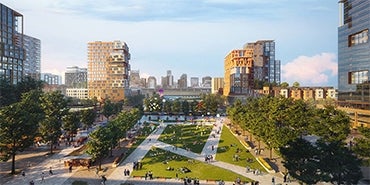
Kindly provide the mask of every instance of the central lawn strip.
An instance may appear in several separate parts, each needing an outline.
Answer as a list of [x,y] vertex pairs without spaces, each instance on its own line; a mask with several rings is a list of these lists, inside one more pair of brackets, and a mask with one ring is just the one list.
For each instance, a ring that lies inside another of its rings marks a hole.
[[161,135],[158,140],[171,145],[176,146],[180,148],[187,149],[195,153],[196,153],[200,154],[212,130],[212,126],[199,124],[177,124],[175,125],[168,125],[165,129]]
[[[247,178],[235,173],[228,170],[211,165],[207,163],[195,160],[182,156],[157,148],[152,148],[140,162],[142,163],[142,169],[134,170],[131,174],[131,176],[139,176],[143,177],[147,172],[151,171],[154,178],[176,178],[176,173],[178,174],[178,178],[182,179],[186,177],[191,178],[197,178],[201,180],[214,180],[235,181],[238,177],[244,182],[251,182],[251,179]],[[185,172],[187,168],[191,172]]]
[[231,132],[226,126],[224,126],[222,132],[219,144],[218,145],[216,159],[217,161],[221,161],[240,166],[244,167],[248,166],[252,169],[258,169],[262,171],[267,172],[266,171],[258,162],[254,157],[240,142]]

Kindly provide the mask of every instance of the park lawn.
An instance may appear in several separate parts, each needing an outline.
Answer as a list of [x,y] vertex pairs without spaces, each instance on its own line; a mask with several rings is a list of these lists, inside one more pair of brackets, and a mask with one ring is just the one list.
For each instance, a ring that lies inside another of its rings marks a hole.
[[[216,160],[244,167],[248,166],[252,169],[258,169],[262,171],[267,172],[266,171],[258,162],[254,157],[240,142],[225,125],[223,128],[221,135],[220,141],[217,148]],[[239,160],[237,162],[234,158],[234,154],[239,156]],[[247,162],[247,158],[252,160],[252,162]],[[237,153],[238,148],[239,152]]]
[[188,149],[193,152],[196,153],[200,154],[201,153],[206,142],[212,130],[212,126],[207,125],[195,124],[177,124],[175,125],[168,125],[158,139],[158,140],[171,145],[179,147],[179,148]]
[[[235,181],[238,177],[244,182],[251,182],[252,180],[235,173],[228,170],[211,165],[207,163],[195,160],[182,156],[157,148],[153,147],[140,162],[143,164],[142,169],[134,170],[131,174],[131,176],[145,176],[145,173],[151,171],[153,174],[153,178],[176,178],[176,173],[178,174],[178,178],[182,179],[186,177],[191,178],[197,178],[201,180],[214,180]],[[187,173],[182,173],[180,169],[185,167],[192,171]],[[169,167],[174,169],[171,171],[166,169]]]
[[150,133],[154,131],[153,127],[154,128],[156,127],[160,124],[147,123],[143,123],[143,126],[145,126],[141,129],[140,134],[135,137],[134,141],[130,147],[128,149],[125,156],[123,157],[121,161],[125,160],[141,143],[145,140]]

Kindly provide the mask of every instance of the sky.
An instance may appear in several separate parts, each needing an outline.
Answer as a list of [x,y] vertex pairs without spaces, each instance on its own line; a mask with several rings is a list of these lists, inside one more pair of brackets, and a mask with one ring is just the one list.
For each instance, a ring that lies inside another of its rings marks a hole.
[[281,61],[281,82],[287,82],[291,85],[295,82],[299,82],[301,86],[332,86],[337,87],[337,52],[338,0],[31,0],[1,0],[3,4],[22,14],[24,18],[24,34],[41,39],[41,72],[62,75],[69,66],[87,67],[87,43],[95,41],[109,41],[120,40],[126,42],[130,50],[131,56],[131,70],[139,70],[141,77],[155,76],[158,82],[161,76],[166,76],[166,71],[171,70],[175,80],[185,73],[189,77],[224,77],[224,58],[232,49],[241,49],[244,44],[261,40],[275,40],[275,58]]

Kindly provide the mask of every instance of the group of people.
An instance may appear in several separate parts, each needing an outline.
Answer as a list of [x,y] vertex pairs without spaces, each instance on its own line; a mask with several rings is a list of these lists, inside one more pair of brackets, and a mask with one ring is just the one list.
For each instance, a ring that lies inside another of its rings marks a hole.
[[134,162],[133,163],[133,170],[141,170],[142,168],[142,163],[137,161],[136,161]]
[[130,176],[130,170],[128,169],[124,169],[124,176]]
[[186,177],[182,180],[184,180],[184,185],[191,185],[192,180],[193,181],[193,185],[199,185],[199,179],[195,178],[193,180],[190,178]]
[[149,177],[149,180],[152,180],[153,178],[153,173],[150,171],[149,171],[145,173],[145,179],[146,181]]

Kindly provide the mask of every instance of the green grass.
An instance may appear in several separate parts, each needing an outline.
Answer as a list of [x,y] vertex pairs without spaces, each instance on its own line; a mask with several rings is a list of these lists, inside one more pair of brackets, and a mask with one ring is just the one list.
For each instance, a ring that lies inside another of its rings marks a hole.
[[72,185],[88,185],[88,183],[83,181],[76,181],[72,182]]
[[[221,168],[202,162],[194,160],[160,149],[156,148],[152,148],[147,154],[141,161],[143,165],[141,170],[133,171],[130,176],[145,176],[145,172],[152,171],[153,173],[153,178],[176,178],[176,173],[178,174],[178,178],[183,178],[187,177],[192,178],[197,178],[201,180],[215,180],[234,181],[238,177],[244,182],[251,182],[251,179],[246,178],[228,170]],[[185,167],[192,171],[187,173],[182,173],[179,169]],[[173,172],[165,169],[169,167],[174,168]]]
[[[244,167],[248,166],[253,169],[258,169],[262,171],[267,172],[266,171],[258,162],[254,157],[240,142],[231,132],[226,126],[224,126],[222,132],[219,144],[217,150],[216,160],[221,161],[232,164]],[[234,154],[239,156],[239,160],[237,162],[234,158]],[[252,160],[252,162],[247,162],[247,158]],[[239,152],[236,151],[239,150]]]
[[161,135],[158,140],[171,145],[179,147],[179,148],[188,149],[193,152],[196,153],[200,154],[201,153],[206,142],[212,130],[212,127],[207,125],[201,126],[203,125],[187,124],[178,124],[174,125],[168,125],[165,129]]
[[144,123],[144,127],[141,130],[139,135],[137,136],[136,137],[135,141],[132,145],[132,146],[128,148],[127,153],[121,160],[121,161],[125,160],[138,146],[147,138],[147,136],[155,129],[152,130],[152,126],[154,126],[154,128],[157,126],[158,126],[158,124],[148,123]]

